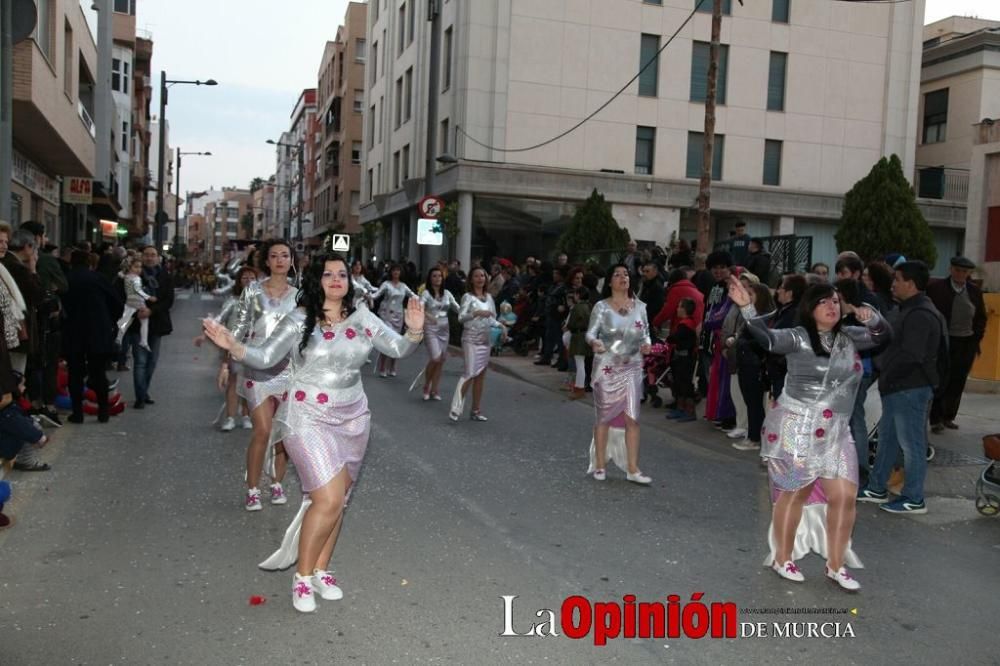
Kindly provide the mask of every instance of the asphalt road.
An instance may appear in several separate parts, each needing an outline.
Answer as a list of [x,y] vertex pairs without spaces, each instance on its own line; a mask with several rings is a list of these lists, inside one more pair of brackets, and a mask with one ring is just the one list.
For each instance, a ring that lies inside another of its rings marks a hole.
[[[861,505],[853,545],[867,567],[856,572],[863,591],[849,596],[824,579],[819,557],[804,560],[805,585],[786,583],[762,566],[769,512],[765,472],[751,460],[647,430],[642,439],[641,468],[655,479],[652,488],[635,487],[613,468],[603,485],[584,476],[593,412],[552,392],[497,374],[489,375],[483,408],[489,423],[447,420],[447,402],[425,403],[405,389],[426,358],[423,349],[401,363],[397,379],[365,377],[374,423],[365,468],[349,508],[333,568],[347,595],[304,617],[290,607],[290,573],[265,573],[255,567],[277,544],[297,506],[297,490],[290,504],[251,514],[241,508],[245,431],[221,433],[210,426],[222,399],[213,387],[214,352],[191,346],[201,315],[220,305],[195,295],[174,307],[175,334],[166,340],[151,391],[158,403],[141,412],[130,409],[107,425],[66,426],[43,455],[55,468],[46,474],[14,473],[16,527],[0,533],[0,665],[73,664],[696,663],[998,663],[996,623],[1000,585],[1000,520],[946,509],[941,498],[924,517],[893,517]],[[706,602],[733,602],[743,623],[838,623],[842,638],[611,639],[605,647],[594,647],[594,637],[504,637],[504,595],[515,595],[512,629],[526,634],[541,608],[558,612],[565,598],[575,595],[621,603],[624,594],[659,602],[676,593],[685,607],[698,591]],[[456,357],[447,364],[444,393],[450,394],[461,367]],[[751,609],[797,609],[800,613],[755,614]],[[804,614],[816,608],[857,609],[852,612]],[[131,397],[130,378],[122,373],[123,392]],[[252,594],[266,597],[264,605],[249,605]]]

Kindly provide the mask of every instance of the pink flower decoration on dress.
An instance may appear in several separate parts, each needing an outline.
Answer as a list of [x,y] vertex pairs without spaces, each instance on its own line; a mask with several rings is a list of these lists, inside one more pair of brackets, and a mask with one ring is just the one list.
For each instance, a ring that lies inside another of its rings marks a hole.
[[825,409],[822,414],[825,419],[831,419],[833,415],[833,411],[829,409]]
[[288,397],[288,393],[289,392],[285,391],[282,396],[282,401],[287,401]]
[[317,402],[320,404],[326,404],[328,401],[328,395],[324,393],[319,393],[317,396]]
[[352,328],[348,328],[345,332],[346,337],[349,339],[354,339],[356,336],[356,331]]
[[642,329],[643,327],[641,320],[637,320],[635,323],[635,327],[638,329]]
[[246,388],[251,388],[254,386],[254,382],[251,380],[247,380],[245,386],[246,384]]
[[767,437],[768,441],[774,443],[772,442],[776,442],[778,438],[777,434],[773,433],[771,433],[767,435]]
[[604,366],[603,371],[604,375],[608,375],[612,374],[613,370],[611,366]]
[[330,340],[334,339],[335,335],[333,331],[327,331],[323,333],[323,338],[326,340]]
[[305,399],[306,395],[304,391],[299,390],[295,392],[294,396],[297,402],[298,401],[302,401]]
[[854,371],[858,372],[862,371],[862,367],[861,363],[856,362],[853,367]]
[[367,337],[371,338],[373,335],[370,329],[369,328],[365,328],[364,330]]
[[816,437],[818,438],[822,438],[824,437],[826,433],[824,429],[822,428],[818,428],[815,432]]

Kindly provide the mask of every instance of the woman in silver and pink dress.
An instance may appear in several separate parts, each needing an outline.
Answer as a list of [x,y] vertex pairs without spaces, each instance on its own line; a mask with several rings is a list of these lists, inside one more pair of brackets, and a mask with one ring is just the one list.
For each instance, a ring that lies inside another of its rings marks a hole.
[[841,326],[842,308],[838,292],[829,284],[812,285],[803,295],[798,311],[798,327],[782,329],[769,329],[766,316],[758,317],[749,292],[736,278],[730,278],[729,297],[740,308],[750,333],[768,352],[786,356],[787,372],[784,389],[762,427],[761,457],[767,462],[773,505],[772,523],[769,533],[770,552],[764,563],[785,579],[801,583],[805,578],[794,562],[812,550],[827,557],[826,576],[848,591],[861,588],[846,568],[863,566],[849,546],[855,518],[858,471],[857,455],[849,427],[863,368],[858,352],[878,346],[889,339],[891,330],[875,310],[863,306],[852,310],[863,326]]
[[[370,297],[372,301],[382,299],[377,313],[389,327],[397,333],[401,333],[404,321],[404,303],[407,298],[417,299],[416,294],[404,283],[400,281],[401,269],[399,265],[392,265],[389,272],[389,276]],[[377,363],[377,370],[380,377],[396,376],[396,360],[380,354]]]
[[247,347],[237,342],[228,331],[211,320],[204,321],[206,335],[250,368],[271,368],[279,359],[290,358],[290,377],[275,419],[272,440],[282,439],[308,496],[286,535],[286,542],[295,549],[291,561],[265,562],[263,568],[281,568],[298,561],[292,589],[293,606],[302,613],[316,610],[314,592],[331,601],[344,596],[328,569],[342,524],[344,507],[361,468],[370,433],[370,414],[360,372],[372,348],[387,356],[399,358],[414,352],[423,336],[423,310],[419,299],[411,299],[405,314],[408,333],[402,336],[362,305],[354,308],[353,286],[345,260],[332,253],[317,256],[306,271],[299,300],[300,307],[284,317],[270,337],[260,345]]
[[[623,263],[612,267],[604,292],[605,298],[594,305],[585,339],[594,351],[592,384],[596,419],[590,470],[595,480],[602,481],[606,479],[606,462],[608,451],[609,432],[612,427],[624,428],[626,479],[634,483],[648,486],[653,480],[639,470],[638,463],[640,432],[638,419],[642,394],[642,356],[649,353],[651,345],[645,304],[635,298],[630,282],[629,270]],[[616,462],[621,466],[620,456],[612,456]]]
[[481,411],[481,403],[485,381],[485,375],[490,356],[490,334],[493,326],[497,325],[495,304],[486,287],[488,279],[485,269],[475,266],[468,276],[468,292],[463,296],[458,318],[463,325],[462,342],[463,355],[465,364],[463,374],[459,379],[452,400],[449,416],[452,421],[458,421],[464,412],[464,406],[466,394],[471,383],[473,395],[471,419],[475,421],[488,421]]
[[[273,417],[277,407],[277,398],[284,393],[289,374],[288,358],[277,358],[272,366],[265,368],[242,367],[237,383],[238,395],[245,399],[250,410],[253,431],[247,451],[246,481],[247,489],[244,505],[247,511],[257,511],[262,508],[259,481],[267,459],[268,472],[271,476],[270,503],[277,505],[288,503],[282,484],[288,461],[279,443],[272,452],[268,450]],[[261,262],[259,269],[268,277],[245,288],[238,303],[234,326],[231,330],[236,340],[249,340],[250,344],[260,344],[271,335],[284,315],[295,309],[298,290],[289,280],[289,272],[294,264],[294,254],[285,241],[272,240],[265,243],[257,258]],[[228,361],[220,369],[219,385],[228,380]]]
[[440,400],[439,387],[442,370],[447,357],[450,335],[449,311],[460,312],[460,306],[451,293],[443,287],[444,275],[441,267],[434,267],[429,271],[421,298],[424,305],[425,317],[424,326],[425,342],[429,359],[423,373],[424,382],[423,391],[423,400]]

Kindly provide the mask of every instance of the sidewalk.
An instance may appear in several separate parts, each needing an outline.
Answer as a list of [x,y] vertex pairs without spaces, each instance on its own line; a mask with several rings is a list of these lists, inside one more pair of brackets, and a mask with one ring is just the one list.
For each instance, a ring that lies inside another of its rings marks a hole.
[[[943,497],[973,499],[975,495],[975,483],[987,461],[983,458],[982,439],[986,434],[1000,433],[1000,413],[995,395],[965,392],[958,420],[961,429],[956,431],[948,430],[938,435],[930,434],[930,442],[937,451],[935,458],[929,463],[925,491],[928,497]],[[730,458],[733,464],[757,465],[760,460],[755,452],[741,452],[732,448],[730,439],[703,420],[691,423],[680,424],[665,420],[665,410],[652,408],[647,402],[641,411],[640,422],[646,433],[651,428],[689,446],[694,446]],[[551,391],[561,400],[568,400],[568,394],[560,389],[568,374],[545,366],[535,366],[531,355],[523,357],[508,350],[502,356],[490,358],[490,368],[494,370]],[[592,405],[591,393],[580,401]]]

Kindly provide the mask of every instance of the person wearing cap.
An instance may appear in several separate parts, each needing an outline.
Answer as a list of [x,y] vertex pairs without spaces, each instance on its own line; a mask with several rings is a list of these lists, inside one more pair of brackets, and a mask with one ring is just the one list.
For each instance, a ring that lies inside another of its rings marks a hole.
[[932,431],[939,434],[944,428],[959,429],[955,422],[967,378],[973,363],[980,350],[980,343],[985,334],[987,317],[982,291],[968,279],[976,264],[964,256],[954,256],[950,262],[950,274],[948,278],[935,281],[927,288],[927,294],[935,306],[944,317],[948,327],[950,369],[944,385],[933,401],[930,417]]

